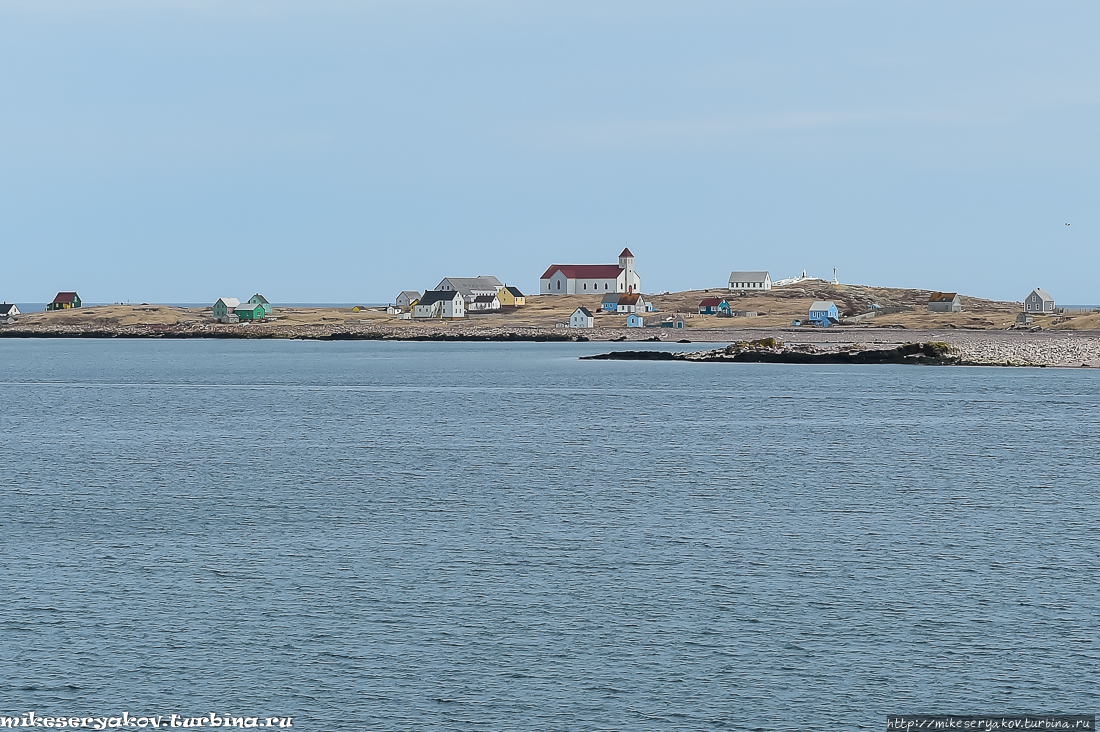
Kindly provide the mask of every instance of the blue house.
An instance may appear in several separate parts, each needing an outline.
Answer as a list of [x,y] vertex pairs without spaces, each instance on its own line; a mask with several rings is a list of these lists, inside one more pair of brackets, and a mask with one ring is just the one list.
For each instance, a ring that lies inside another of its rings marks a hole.
[[627,327],[634,328],[639,328],[643,327],[643,319],[641,315],[635,314],[631,314],[627,319]]
[[719,304],[717,308],[719,314],[726,315],[732,315],[733,310],[731,304],[727,300],[723,299]]
[[810,306],[808,320],[815,324],[825,326],[839,322],[839,312],[837,307],[833,301],[816,301]]
[[601,310],[608,312],[614,312],[617,310],[620,294],[621,293],[610,293],[605,295],[601,302]]

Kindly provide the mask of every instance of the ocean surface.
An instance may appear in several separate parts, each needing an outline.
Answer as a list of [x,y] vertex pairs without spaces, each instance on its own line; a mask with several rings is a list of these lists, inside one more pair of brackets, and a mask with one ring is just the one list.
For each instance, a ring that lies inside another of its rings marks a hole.
[[749,365],[578,361],[607,344],[538,344],[4,339],[0,355],[0,715],[150,716],[291,718],[299,730],[770,730],[883,729],[887,713],[1095,712],[1100,705],[1100,466],[1100,373],[1088,370]]

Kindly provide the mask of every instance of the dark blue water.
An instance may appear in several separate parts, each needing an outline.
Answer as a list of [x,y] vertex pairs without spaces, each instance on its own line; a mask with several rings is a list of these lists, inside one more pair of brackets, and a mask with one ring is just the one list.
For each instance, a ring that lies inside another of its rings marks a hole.
[[599,345],[0,340],[0,714],[74,715],[149,714],[291,716],[305,730],[540,730],[881,729],[889,712],[1096,712],[1100,615],[1098,561],[1100,373],[1076,370],[770,366],[577,361]]

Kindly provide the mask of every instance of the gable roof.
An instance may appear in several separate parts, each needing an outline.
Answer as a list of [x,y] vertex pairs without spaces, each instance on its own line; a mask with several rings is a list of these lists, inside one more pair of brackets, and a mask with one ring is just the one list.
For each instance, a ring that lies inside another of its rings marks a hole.
[[255,301],[260,304],[264,304],[265,305],[270,304],[268,300],[260,293],[256,293],[250,298],[249,302]]
[[621,305],[636,305],[641,299],[641,293],[624,293],[618,298],[617,303]]
[[468,294],[472,290],[486,290],[493,289],[494,293],[503,287],[502,283],[494,276],[480,276],[476,277],[447,277],[439,283],[448,282],[455,290],[464,291],[463,294]]
[[1044,289],[1040,288],[1035,288],[1031,294],[1037,294],[1045,301],[1052,301],[1055,299],[1048,294]]
[[58,303],[62,304],[67,303],[72,303],[77,297],[77,292],[59,292],[51,303]]
[[617,279],[624,270],[616,264],[610,265],[554,265],[550,266],[539,279],[549,279],[555,271],[561,271],[568,279]]
[[255,312],[256,309],[262,309],[263,303],[245,303],[243,304],[238,304],[234,309],[236,312],[249,311]]
[[492,295],[478,295],[473,298],[471,302],[478,303],[490,303],[496,300],[496,296]]
[[583,307],[578,307],[573,313],[574,315],[579,312],[588,317],[593,317],[591,312],[587,308]]
[[954,292],[931,292],[929,298],[929,302],[949,302],[958,297],[958,294]]
[[513,286],[507,286],[502,289],[506,290],[514,297],[525,297],[521,291],[517,288]]
[[732,271],[729,277],[729,282],[739,281],[752,282],[762,282],[769,278],[769,271]]
[[718,306],[722,301],[719,297],[707,297],[700,301],[699,307]]
[[404,290],[400,292],[398,297],[403,296],[411,300],[419,299],[422,294],[418,291],[414,291]]
[[240,301],[236,298],[230,297],[219,298],[215,303],[215,306],[219,301],[226,305],[227,308],[231,308],[235,309],[241,305]]
[[418,304],[420,306],[428,306],[443,301],[453,301],[456,297],[461,298],[461,293],[454,291],[429,290],[424,293]]
[[605,304],[611,303],[618,304],[621,293],[615,292],[608,292],[603,298],[601,303]]
[[624,250],[620,253],[619,257],[629,257],[633,258],[634,257],[633,253],[628,249],[630,248],[624,248]]
[[12,311],[16,306],[13,304],[4,303],[0,305],[0,315],[6,315]]
[[836,307],[835,303],[832,301],[814,301],[808,310],[813,311],[827,311]]

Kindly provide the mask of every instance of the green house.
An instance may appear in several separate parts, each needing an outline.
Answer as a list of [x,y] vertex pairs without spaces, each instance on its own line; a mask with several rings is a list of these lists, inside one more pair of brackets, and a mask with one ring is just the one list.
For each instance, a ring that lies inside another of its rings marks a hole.
[[249,304],[262,306],[263,315],[259,317],[265,317],[270,316],[273,311],[273,308],[265,297],[261,294],[257,293],[250,298],[248,302]]
[[259,320],[266,317],[266,313],[262,304],[254,304],[250,303],[240,305],[235,309],[235,313],[238,317],[240,321],[255,320]]
[[48,311],[61,310],[81,307],[81,301],[76,292],[59,292],[52,302],[47,305],[46,310]]

